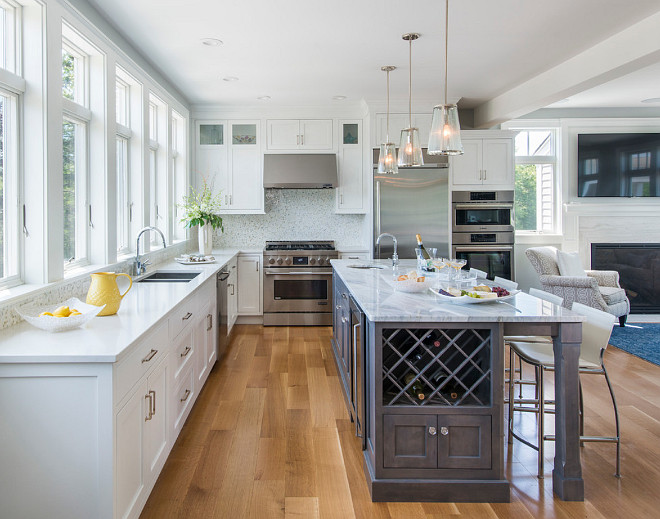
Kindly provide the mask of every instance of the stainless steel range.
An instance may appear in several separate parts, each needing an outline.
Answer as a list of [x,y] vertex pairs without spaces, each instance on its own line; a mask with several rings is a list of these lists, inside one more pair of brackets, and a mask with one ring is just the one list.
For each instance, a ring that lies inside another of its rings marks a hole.
[[264,251],[263,286],[264,326],[311,325],[332,325],[332,271],[330,260],[339,257],[332,241],[268,241]]

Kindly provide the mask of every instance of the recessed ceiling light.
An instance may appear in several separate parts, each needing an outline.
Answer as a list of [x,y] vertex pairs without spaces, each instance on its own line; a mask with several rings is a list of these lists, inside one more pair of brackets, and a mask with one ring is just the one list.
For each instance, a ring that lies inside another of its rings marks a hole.
[[333,100],[343,100],[347,99],[347,96],[341,95],[337,95],[332,97]]
[[654,97],[656,98],[651,98],[645,99],[640,102],[644,103],[660,103],[660,97]]
[[223,45],[223,41],[219,39],[215,38],[203,38],[202,40],[201,38],[201,43],[206,46],[210,46],[212,47],[219,46]]
[[271,96],[265,95],[264,96],[260,96],[256,98],[259,100],[270,100],[271,98]]
[[238,81],[239,78],[232,76],[228,76],[223,78],[223,81],[230,82]]

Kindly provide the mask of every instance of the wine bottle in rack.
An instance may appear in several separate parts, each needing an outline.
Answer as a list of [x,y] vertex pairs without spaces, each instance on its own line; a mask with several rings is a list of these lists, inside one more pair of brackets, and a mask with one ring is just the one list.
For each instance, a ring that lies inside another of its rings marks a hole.
[[416,374],[409,372],[404,377],[404,381],[405,385],[412,384],[407,390],[410,395],[417,400],[422,401],[426,398],[426,393],[423,382],[418,378],[415,381]]

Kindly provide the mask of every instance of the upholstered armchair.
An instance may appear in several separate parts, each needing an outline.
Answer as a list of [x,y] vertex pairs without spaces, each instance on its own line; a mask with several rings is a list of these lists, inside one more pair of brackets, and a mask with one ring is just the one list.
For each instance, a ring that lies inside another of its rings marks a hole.
[[615,271],[601,271],[589,270],[585,271],[586,276],[564,276],[560,275],[557,259],[557,249],[553,247],[535,247],[526,250],[526,255],[538,274],[540,282],[544,291],[560,296],[564,301],[563,306],[570,308],[573,302],[578,302],[611,314],[619,318],[620,325],[624,327],[630,308],[630,304],[624,289],[619,286],[619,274]]

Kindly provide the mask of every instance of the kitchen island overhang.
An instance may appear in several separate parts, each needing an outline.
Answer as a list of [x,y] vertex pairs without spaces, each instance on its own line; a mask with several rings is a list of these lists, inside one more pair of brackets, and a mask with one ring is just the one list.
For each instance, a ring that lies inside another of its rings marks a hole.
[[[562,500],[584,500],[578,438],[578,365],[582,317],[563,308],[521,293],[510,301],[517,309],[500,303],[465,305],[442,303],[431,293],[414,294],[395,291],[388,261],[372,262],[384,269],[354,269],[355,261],[333,260],[334,315],[333,347],[349,411],[362,428],[365,470],[373,501],[403,501],[504,502],[510,499],[509,482],[504,478],[503,357],[503,335],[548,335],[554,337],[556,401],[556,450],[553,478],[553,489]],[[351,303],[363,313],[363,322],[356,324],[350,309]],[[356,375],[363,376],[364,395],[359,394]],[[364,398],[362,417],[358,415],[360,398]]]

